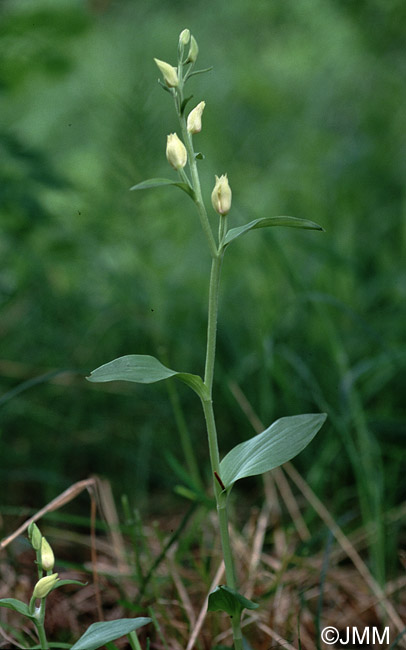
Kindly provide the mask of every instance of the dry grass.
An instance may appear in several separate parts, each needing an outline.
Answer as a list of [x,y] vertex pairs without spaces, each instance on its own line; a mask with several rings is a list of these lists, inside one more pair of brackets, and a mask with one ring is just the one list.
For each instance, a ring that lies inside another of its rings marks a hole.
[[[406,616],[405,575],[390,582],[382,589],[375,582],[362,558],[365,537],[374,532],[361,530],[348,539],[293,467],[289,465],[265,478],[265,500],[261,510],[253,510],[242,530],[233,529],[232,535],[242,593],[261,604],[259,610],[246,614],[242,625],[251,647],[260,650],[279,646],[309,650],[319,647],[319,630],[330,625],[340,630],[356,626],[361,632],[367,626],[376,626],[380,632],[389,625],[391,644],[403,629]],[[52,529],[45,531],[50,535],[58,557],[82,561],[90,584],[86,588],[54,591],[48,609],[49,638],[61,638],[61,630],[69,630],[75,639],[86,626],[102,616],[109,619],[152,612],[157,624],[144,629],[151,639],[151,647],[188,650],[231,644],[228,616],[206,612],[208,592],[224,579],[214,513],[209,514],[202,526],[197,516],[189,521],[188,527],[195,530],[187,552],[175,538],[153,573],[138,611],[129,611],[128,604],[136,603],[139,596],[139,585],[134,577],[134,552],[139,552],[138,563],[149,567],[161,553],[179,522],[172,516],[142,527],[140,548],[135,550],[117,528],[117,517],[108,485],[91,478],[92,491],[97,489],[99,505],[109,525],[108,536],[61,533]],[[31,552],[26,550],[12,552],[18,564],[12,564],[3,551],[0,561],[0,597],[14,597],[29,601],[34,577]],[[300,512],[308,500],[320,516],[320,525],[324,531],[331,530],[330,549],[321,548],[310,556],[303,555],[304,544],[311,541],[311,535]],[[9,645],[21,620],[8,609],[0,612],[4,648]],[[80,571],[63,572],[63,577],[84,578]],[[404,515],[405,507],[390,515],[392,521]],[[98,613],[97,600],[103,603],[103,613]],[[291,525],[286,525],[286,513],[292,516]],[[60,503],[67,503],[65,492]],[[71,495],[79,491],[73,486]],[[27,626],[26,631],[35,643]]]

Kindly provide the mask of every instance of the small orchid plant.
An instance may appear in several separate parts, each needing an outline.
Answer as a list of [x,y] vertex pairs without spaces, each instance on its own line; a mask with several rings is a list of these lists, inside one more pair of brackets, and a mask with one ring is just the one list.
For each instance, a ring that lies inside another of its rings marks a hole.
[[213,391],[220,278],[223,259],[228,248],[239,238],[256,229],[280,226],[317,230],[324,230],[312,221],[287,216],[265,217],[228,229],[228,218],[232,205],[232,193],[227,174],[215,176],[215,184],[211,194],[211,205],[218,219],[218,234],[215,236],[201,187],[198,164],[203,155],[195,151],[194,138],[201,130],[205,102],[201,101],[187,114],[187,107],[192,97],[185,97],[185,85],[194,76],[209,71],[195,68],[199,50],[196,40],[187,28],[179,36],[177,67],[156,58],[156,64],[162,76],[159,83],[172,98],[179,122],[179,133],[167,135],[166,158],[178,176],[172,179],[154,178],[136,184],[131,190],[141,190],[163,186],[177,186],[189,196],[197,212],[211,261],[209,288],[207,328],[207,341],[204,376],[169,369],[153,356],[133,354],[118,358],[94,370],[88,379],[93,382],[126,381],[147,384],[175,378],[189,386],[197,395],[201,402],[206,425],[214,495],[217,507],[220,536],[225,567],[226,585],[218,585],[208,598],[209,611],[221,610],[230,614],[235,650],[242,650],[241,614],[244,609],[254,609],[259,606],[239,593],[228,523],[228,498],[236,481],[272,470],[296,456],[314,437],[325,421],[327,414],[305,414],[281,418],[259,434],[233,448],[221,458],[213,404]]
[[50,643],[47,638],[45,624],[47,600],[52,591],[66,585],[74,585],[85,586],[86,583],[70,579],[60,579],[58,573],[54,572],[55,564],[55,558],[53,550],[47,539],[41,533],[37,525],[33,521],[28,528],[28,537],[36,556],[35,563],[37,567],[38,579],[33,589],[31,598],[28,604],[16,598],[0,598],[0,606],[18,613],[32,623],[37,633],[39,644],[32,649],[48,650],[52,647],[67,650],[96,650],[117,639],[127,635],[132,650],[140,650],[140,645],[136,634],[136,630],[152,621],[149,617],[126,618],[94,623],[85,632],[76,643]]

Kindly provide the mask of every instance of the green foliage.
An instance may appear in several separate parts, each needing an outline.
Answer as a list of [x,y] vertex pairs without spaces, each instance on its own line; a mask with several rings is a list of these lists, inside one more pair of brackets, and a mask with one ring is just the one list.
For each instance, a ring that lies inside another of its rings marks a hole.
[[[234,188],[232,229],[269,214],[294,214],[323,224],[323,242],[312,234],[270,229],[263,236],[244,237],[227,253],[217,355],[217,411],[222,437],[221,452],[250,437],[253,431],[228,390],[232,376],[263,421],[270,422],[287,413],[329,411],[329,424],[322,444],[305,451],[296,463],[309,469],[308,458],[317,460],[307,472],[307,479],[337,517],[355,511],[363,522],[380,522],[382,512],[404,501],[405,296],[404,151],[405,4],[397,1],[346,2],[311,0],[307,2],[209,3],[198,7],[185,0],[175,4],[119,0],[96,10],[83,2],[5,1],[0,3],[1,97],[2,116],[0,190],[1,253],[0,294],[2,349],[0,368],[1,394],[23,387],[1,406],[1,481],[8,504],[44,504],[70,483],[92,472],[109,476],[117,492],[135,493],[143,508],[154,507],[148,492],[174,487],[160,450],[165,445],[182,461],[169,403],[145,386],[135,387],[137,399],[122,388],[83,390],[82,377],[93,367],[133,349],[160,357],[163,347],[169,363],[200,372],[205,333],[199,316],[207,268],[188,202],[163,186],[159,192],[127,192],[140,179],[168,173],[162,147],[167,115],[159,85],[144,94],[156,72],[152,56],[170,57],[173,35],[181,24],[190,25],[199,38],[203,66],[214,64],[215,74],[190,79],[190,93],[206,98],[205,128],[201,135],[203,192],[208,196],[215,171],[227,168]],[[382,533],[369,541],[375,570],[382,562],[396,575],[396,536]],[[199,457],[204,445],[197,417],[187,421]],[[22,384],[57,368],[75,370],[43,383]],[[194,397],[185,390],[179,394],[186,413]],[[133,421],[138,422],[137,451],[131,450]]]
[[[243,639],[241,629],[241,613],[244,608],[255,609],[256,605],[238,593],[233,554],[229,533],[228,504],[223,492],[230,488],[236,480],[266,472],[289,460],[302,450],[318,431],[328,415],[305,415],[278,421],[271,427],[251,440],[234,448],[220,465],[218,436],[212,398],[217,332],[221,271],[226,245],[239,236],[253,229],[274,225],[285,225],[321,230],[320,226],[310,222],[289,217],[278,217],[274,219],[258,219],[233,232],[227,242],[227,216],[232,206],[232,194],[227,175],[215,176],[215,185],[211,195],[212,206],[218,217],[218,241],[216,241],[203,197],[197,163],[202,157],[195,152],[193,136],[201,131],[201,116],[205,103],[201,102],[185,120],[184,86],[191,75],[198,52],[197,42],[188,30],[182,30],[178,44],[177,66],[154,58],[163,79],[159,83],[172,96],[182,138],[175,133],[167,136],[166,159],[177,172],[194,202],[211,259],[207,321],[207,333],[204,380],[197,376],[172,371],[161,364],[155,357],[142,355],[130,355],[116,359],[93,371],[88,379],[97,382],[122,380],[139,383],[154,383],[173,377],[177,377],[192,387],[200,397],[205,419],[210,462],[227,586],[219,588],[209,596],[209,610],[225,610],[231,615],[234,646],[235,650],[243,650]],[[165,180],[153,179],[137,185],[132,189],[141,189],[174,184]],[[184,47],[190,39],[191,44],[188,57],[184,61]],[[200,111],[196,123],[190,118],[195,115],[196,111]],[[218,472],[224,473],[224,483]],[[188,453],[184,458],[188,462]],[[192,464],[197,467],[197,460]]]
[[86,13],[80,10],[78,5],[74,6],[62,2],[52,8],[45,2],[35,4],[23,2],[18,6],[8,0],[3,1],[0,8],[0,41],[2,45],[2,65],[0,73],[0,91],[12,91],[35,74],[41,73],[56,79],[72,71],[73,63],[71,56],[66,48],[86,31],[88,24]]
[[106,644],[130,633],[151,622],[152,619],[147,617],[139,617],[131,619],[119,619],[112,621],[93,623],[88,629],[72,647],[71,650],[96,650]]
[[[94,650],[125,635],[131,635],[135,630],[151,622],[150,618],[141,617],[133,619],[119,619],[92,624],[74,645],[62,643],[63,644],[49,643],[46,636],[46,628],[45,624],[47,599],[51,591],[66,585],[73,585],[84,586],[88,584],[72,579],[58,579],[58,573],[51,573],[54,561],[53,552],[49,544],[42,535],[37,525],[32,522],[28,529],[28,537],[32,547],[36,554],[36,564],[39,578],[34,587],[29,605],[15,598],[0,598],[0,607],[10,609],[29,619],[36,629],[39,645],[33,647],[45,650],[51,647],[68,648],[75,648],[75,650]],[[47,575],[43,575],[45,569],[47,569]],[[49,561],[52,554],[52,562]],[[51,564],[51,569],[47,566]]]
[[158,382],[173,377],[175,377],[191,387],[196,393],[202,397],[205,395],[205,389],[202,381],[199,376],[188,373],[177,372],[166,367],[162,364],[154,357],[147,355],[126,355],[105,364],[93,371],[87,379],[92,382],[126,381],[146,384]]
[[27,604],[17,599],[13,598],[2,598],[0,601],[0,607],[11,609],[29,618],[32,618]]
[[208,603],[208,611],[224,611],[232,617],[239,618],[244,608],[251,610],[258,609],[259,605],[246,598],[234,590],[231,589],[225,585],[219,585],[213,592],[209,594]]
[[87,583],[82,582],[77,580],[67,579],[58,579],[57,583],[50,589],[50,592],[63,586],[67,585],[71,585],[86,586]]
[[239,479],[264,473],[279,466],[295,457],[308,445],[320,429],[327,418],[327,414],[307,414],[281,418],[263,432],[233,448],[220,463],[220,472],[221,479],[226,489],[231,488],[235,482]]
[[265,228],[273,226],[281,226],[314,230],[323,230],[323,228],[314,222],[308,220],[292,217],[282,217],[266,217],[259,219],[257,219],[243,226],[229,230],[224,239],[224,246],[228,245],[234,240],[244,234],[252,230],[260,228]]
[[139,190],[152,188],[166,186],[170,185],[178,187],[181,189],[193,198],[194,198],[194,194],[192,189],[187,183],[179,182],[167,179],[155,178],[138,183],[129,189],[134,190]]

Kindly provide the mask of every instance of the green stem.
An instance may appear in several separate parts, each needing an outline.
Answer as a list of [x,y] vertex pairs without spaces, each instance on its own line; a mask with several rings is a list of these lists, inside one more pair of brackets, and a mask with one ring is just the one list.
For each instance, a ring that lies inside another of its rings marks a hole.
[[210,279],[209,296],[205,376],[204,381],[209,395],[208,399],[202,401],[207,430],[211,465],[217,509],[219,518],[221,540],[226,572],[227,585],[233,589],[237,588],[228,527],[227,496],[222,492],[220,472],[220,460],[218,446],[218,440],[212,400],[212,391],[216,346],[217,320],[218,310],[219,288],[222,258],[213,259]]
[[205,400],[202,400],[202,404],[206,422],[206,426],[208,437],[209,450],[212,473],[215,487],[216,488],[215,492],[217,495],[217,487],[218,483],[215,478],[215,474],[219,475],[220,469],[220,460],[218,447],[217,434],[211,397]]
[[184,115],[180,113],[180,109],[177,106],[183,140],[188,154],[188,160],[192,183],[195,196],[194,198],[203,230],[207,240],[212,258],[218,257],[218,251],[207,214],[202,195],[200,182],[191,134],[188,132],[185,117]]
[[[227,223],[224,218],[220,216],[219,235],[219,248],[216,244],[203,200],[194,149],[191,135],[188,131],[184,114],[180,110],[183,99],[183,84],[181,81],[175,101],[184,142],[187,152],[195,203],[197,208],[202,227],[208,243],[212,260],[209,291],[207,339],[204,383],[206,387],[208,396],[202,400],[202,404],[206,422],[210,458],[219,523],[227,586],[231,589],[236,590],[236,579],[229,533],[227,505],[227,494],[223,491],[220,474],[220,460],[216,427],[212,399],[212,392],[216,347],[219,289],[222,262],[224,251],[221,247],[221,243],[226,231]],[[242,650],[243,646],[240,617],[233,617],[232,625],[235,650]],[[178,71],[179,78],[182,79],[182,66],[179,62]]]
[[206,356],[204,382],[211,398],[213,381],[216,346],[218,309],[219,291],[220,278],[222,261],[222,256],[213,259],[212,263],[209,290],[208,319],[207,332],[207,339]]
[[234,563],[231,546],[229,534],[227,503],[227,496],[223,494],[220,494],[217,503],[217,510],[219,519],[221,540],[224,560],[227,586],[231,589],[236,590],[237,588],[237,584],[235,574]]
[[[227,502],[227,494],[222,490],[220,471],[220,460],[218,446],[218,441],[212,399],[212,391],[216,346],[218,307],[220,278],[222,259],[222,255],[218,255],[212,262],[209,292],[208,321],[205,377],[204,381],[209,395],[208,399],[202,400],[207,429],[211,466],[214,483],[214,490],[218,515],[227,586],[231,589],[236,590],[237,584],[229,532]],[[232,625],[235,650],[243,650],[240,618],[233,617]]]
[[[228,587],[233,590],[237,590],[237,585],[229,531],[227,504],[227,495],[223,492],[216,476],[219,477],[220,464],[218,446],[217,435],[212,400],[208,399],[202,401],[206,422],[208,437],[211,465],[213,476],[214,490],[219,521],[221,544],[225,568],[226,582]],[[233,632],[234,646],[234,650],[243,650],[241,626],[240,618],[235,617],[231,619]]]
[[41,648],[41,650],[49,650],[49,647],[45,632],[43,621],[39,620],[35,622]]
[[135,650],[142,650],[141,646],[136,633],[137,632],[133,631],[128,634],[128,639],[132,649]]
[[243,639],[241,627],[241,622],[239,618],[232,618],[231,621],[232,628],[233,632],[234,648],[236,650],[243,650]]

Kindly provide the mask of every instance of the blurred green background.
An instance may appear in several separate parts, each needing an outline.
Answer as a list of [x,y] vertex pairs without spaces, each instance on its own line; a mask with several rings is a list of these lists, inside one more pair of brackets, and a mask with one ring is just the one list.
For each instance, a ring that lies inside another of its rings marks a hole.
[[[203,130],[194,140],[206,157],[200,164],[204,194],[209,199],[215,175],[227,172],[234,193],[230,227],[259,217],[286,214],[312,219],[325,227],[325,233],[277,229],[253,232],[230,247],[225,260],[219,330],[215,404],[223,452],[253,433],[230,389],[230,381],[236,382],[266,425],[281,416],[321,410],[329,412],[329,423],[295,463],[341,524],[374,523],[372,562],[378,575],[397,570],[396,546],[405,532],[399,523],[385,536],[383,515],[405,500],[405,310],[406,286],[405,161],[406,55],[404,45],[406,4],[401,0],[259,0],[253,4],[243,0],[193,2],[152,0],[2,0],[0,7],[1,176],[0,181],[0,389],[0,476],[3,507],[28,506],[37,509],[75,481],[95,473],[110,479],[117,498],[124,492],[146,512],[160,512],[162,494],[179,509],[173,487],[179,482],[168,462],[170,454],[183,464],[178,435],[166,386],[90,385],[83,379],[91,369],[122,354],[154,354],[174,368],[201,374],[203,365],[209,256],[189,197],[170,187],[131,194],[129,187],[149,177],[175,177],[164,156],[166,135],[178,128],[170,97],[159,88],[153,56],[175,64],[178,34],[188,26],[200,45],[199,65],[215,69],[188,82],[195,102],[206,100]],[[196,396],[180,385],[179,396],[202,470],[209,481],[203,420]],[[247,483],[252,503],[261,499],[260,483]]]

